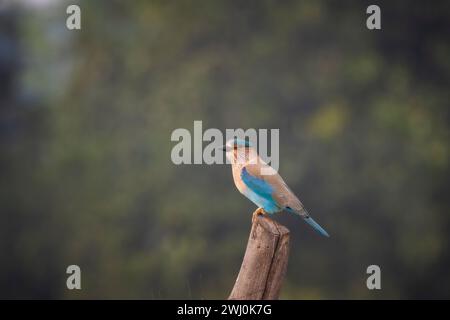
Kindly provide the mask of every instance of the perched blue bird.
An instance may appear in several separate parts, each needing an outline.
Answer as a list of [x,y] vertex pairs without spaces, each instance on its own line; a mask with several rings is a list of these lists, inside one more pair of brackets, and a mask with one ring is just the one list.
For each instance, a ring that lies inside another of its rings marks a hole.
[[300,201],[290,189],[279,174],[270,166],[261,159],[256,150],[248,141],[236,138],[228,141],[222,148],[232,165],[233,178],[236,186],[239,191],[259,207],[255,212],[253,218],[263,214],[273,214],[285,210],[289,212],[300,216],[320,234],[329,237],[328,233],[317,223],[312,219]]

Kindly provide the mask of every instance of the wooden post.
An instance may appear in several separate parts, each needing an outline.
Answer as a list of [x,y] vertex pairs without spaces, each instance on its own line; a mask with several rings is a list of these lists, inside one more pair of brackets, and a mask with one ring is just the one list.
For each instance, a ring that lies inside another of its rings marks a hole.
[[289,250],[289,230],[285,227],[265,216],[259,215],[252,225],[250,235],[240,271],[229,298],[231,300],[259,300],[264,299],[273,300],[278,299],[283,279],[287,269]]

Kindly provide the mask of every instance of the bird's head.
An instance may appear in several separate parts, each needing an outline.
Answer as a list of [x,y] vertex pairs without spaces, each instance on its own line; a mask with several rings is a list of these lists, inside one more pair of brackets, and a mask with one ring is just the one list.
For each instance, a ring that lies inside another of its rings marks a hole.
[[223,146],[221,148],[226,154],[227,159],[233,164],[244,164],[250,161],[254,160],[256,161],[258,157],[257,151],[249,141],[243,139],[235,138],[227,141],[227,143]]

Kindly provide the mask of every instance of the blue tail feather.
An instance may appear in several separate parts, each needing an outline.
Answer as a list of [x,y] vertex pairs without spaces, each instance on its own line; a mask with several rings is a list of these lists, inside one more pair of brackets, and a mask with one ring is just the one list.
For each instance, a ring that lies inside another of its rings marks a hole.
[[306,222],[311,226],[319,233],[324,236],[329,237],[329,234],[316,222],[310,217],[305,217],[304,220]]
[[[312,218],[309,216],[305,209],[302,210],[304,210],[304,214],[308,215],[306,216],[303,215],[302,217],[304,220],[306,222],[311,226],[319,233],[324,236],[329,237],[330,237],[328,233]],[[291,208],[289,207],[285,207],[285,208],[288,212],[293,213],[299,215],[299,213],[295,211]]]

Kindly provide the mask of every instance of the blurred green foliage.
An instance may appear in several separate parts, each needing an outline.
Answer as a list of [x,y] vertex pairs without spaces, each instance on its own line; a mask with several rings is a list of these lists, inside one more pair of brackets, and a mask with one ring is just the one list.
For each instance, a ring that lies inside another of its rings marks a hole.
[[[203,128],[280,128],[281,175],[300,197],[315,219],[329,231],[331,239],[321,238],[299,219],[283,214],[275,217],[292,231],[290,263],[281,298],[450,298],[449,139],[449,98],[450,56],[448,2],[378,1],[382,11],[382,31],[368,31],[365,26],[365,1],[111,1],[78,1],[82,9],[82,31],[68,31],[65,27],[65,2],[43,8],[9,7],[0,12],[0,169],[0,298],[225,298],[231,290],[244,252],[254,206],[234,189],[229,166],[173,165],[170,159],[172,129],[182,127],[192,130],[193,120],[203,120]],[[82,291],[73,292],[66,289],[66,266],[77,263],[82,269]],[[382,267],[382,290],[377,292],[366,290],[366,267],[372,263]]]

